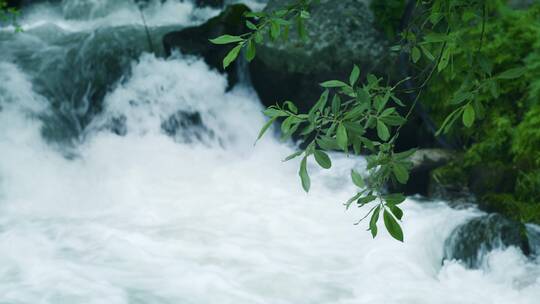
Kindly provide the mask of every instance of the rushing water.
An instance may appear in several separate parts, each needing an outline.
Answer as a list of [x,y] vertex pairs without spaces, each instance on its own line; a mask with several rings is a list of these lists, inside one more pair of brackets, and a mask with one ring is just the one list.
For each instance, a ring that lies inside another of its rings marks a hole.
[[[456,261],[442,261],[444,241],[455,227],[480,213],[473,210],[453,210],[441,202],[405,201],[405,243],[396,242],[384,233],[373,241],[364,224],[352,225],[362,215],[361,210],[345,211],[341,204],[355,191],[347,180],[350,166],[364,167],[363,160],[336,154],[332,171],[322,171],[310,163],[314,190],[307,196],[301,189],[297,175],[297,162],[281,163],[281,159],[295,148],[269,136],[254,146],[254,139],[264,120],[255,92],[241,85],[226,93],[226,79],[197,59],[178,54],[168,60],[146,53],[147,47],[138,14],[126,1],[95,1],[92,14],[77,18],[65,13],[71,6],[85,1],[64,1],[64,5],[31,6],[22,21],[26,31],[17,35],[5,30],[0,35],[0,304],[30,303],[145,303],[268,303],[272,304],[329,303],[538,303],[540,296],[540,266],[515,248],[488,252],[480,268],[472,271]],[[162,4],[154,1],[145,12],[156,40],[172,25],[183,26],[197,24],[218,12],[210,9],[195,9],[191,3],[169,1]],[[100,11],[98,6],[107,4],[115,9]]]

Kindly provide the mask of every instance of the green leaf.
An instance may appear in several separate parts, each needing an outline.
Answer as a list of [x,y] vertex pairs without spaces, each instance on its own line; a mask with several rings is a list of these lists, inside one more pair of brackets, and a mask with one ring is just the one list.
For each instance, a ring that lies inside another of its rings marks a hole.
[[362,135],[366,132],[365,131],[363,127],[360,123],[356,122],[344,121],[343,124],[349,133],[354,133],[358,135]]
[[239,42],[244,41],[244,39],[238,36],[226,35],[222,35],[222,36],[212,39],[210,39],[210,42],[214,44],[226,44]]
[[400,204],[405,201],[406,197],[402,194],[398,193],[394,194],[391,194],[383,196],[383,198],[388,205],[396,205]]
[[322,149],[327,150],[331,150],[338,149],[339,147],[337,144],[335,139],[327,136],[322,136],[316,140],[317,143]]
[[421,57],[421,53],[419,49],[417,47],[413,47],[411,57],[412,55],[412,59],[414,63],[417,63]]
[[403,212],[398,206],[394,205],[389,205],[388,207],[394,216],[399,220],[401,220],[403,216]]
[[303,40],[307,40],[307,35],[306,31],[305,24],[302,18],[299,16],[296,21],[297,21],[297,29],[299,37]]
[[254,38],[256,43],[261,44],[263,42],[264,38],[261,32],[259,31],[258,30],[255,34]]
[[377,120],[377,134],[380,139],[385,141],[389,139],[390,138],[390,134],[388,128],[381,120]]
[[394,238],[399,241],[403,242],[403,232],[399,224],[395,218],[385,209],[383,215],[384,223],[387,230],[393,238]]
[[331,108],[332,106],[332,113],[335,115],[337,115],[339,112],[341,105],[341,100],[339,96],[339,95],[335,94],[333,98]]
[[246,20],[246,25],[249,29],[253,30],[257,30],[257,26],[248,20]]
[[293,159],[299,156],[303,153],[305,152],[303,151],[298,151],[288,156],[284,159],[283,158],[283,162],[285,162]]
[[329,92],[329,90],[325,90],[321,95],[318,101],[313,106],[308,113],[308,117],[309,121],[314,123],[316,118],[316,113],[321,110],[324,109],[328,100]]
[[437,65],[438,72],[440,72],[446,68],[449,62],[450,58],[450,50],[449,48],[445,48],[440,59],[438,66]]
[[360,75],[360,70],[357,65],[354,65],[353,69],[350,75],[349,80],[350,85],[353,86],[355,85]]
[[351,178],[353,182],[357,187],[362,188],[365,186],[364,180],[363,180],[362,176],[353,169],[352,171],[351,169]]
[[245,55],[247,61],[250,62],[255,58],[256,54],[256,46],[254,41],[253,40],[249,40],[247,45],[247,49]]
[[362,194],[362,192],[361,192],[359,193],[358,193],[352,197],[344,204],[346,207],[347,210],[353,202],[359,198]]
[[327,169],[331,168],[332,165],[331,160],[327,153],[324,152],[320,150],[315,150],[314,152],[314,156],[316,161],[322,168]]
[[273,123],[277,118],[277,116],[276,116],[272,118],[267,122],[264,125],[261,129],[259,134],[257,138],[257,142],[263,136],[268,129]]
[[347,152],[348,150],[348,141],[347,132],[345,127],[341,122],[338,126],[336,136],[337,143],[340,148],[344,151]]
[[402,184],[406,184],[409,178],[409,173],[406,167],[403,165],[399,163],[394,163],[392,167],[392,170],[394,175],[398,182]]
[[418,149],[414,148],[403,152],[397,153],[394,154],[393,157],[398,160],[405,160],[412,156],[417,150]]
[[470,103],[465,106],[465,107],[462,118],[463,122],[464,125],[469,128],[470,127],[473,125],[475,118],[475,111],[472,105]]
[[431,61],[435,61],[435,57],[434,56],[424,45],[420,45],[420,47],[425,56]]
[[450,102],[451,105],[455,105],[460,104],[465,101],[472,98],[473,96],[474,95],[470,92],[468,92],[458,91],[453,97],[451,101]]
[[505,71],[499,74],[496,78],[501,79],[515,79],[520,77],[528,70],[524,67],[520,67],[516,68],[513,68]]
[[358,203],[358,207],[361,207],[375,200],[377,197],[371,194],[368,195],[364,197],[359,198],[357,202]]
[[296,114],[298,113],[298,109],[295,104],[291,101],[285,101],[283,105],[287,107],[292,113]]
[[303,189],[308,193],[311,185],[310,180],[310,178],[307,171],[307,156],[305,156],[302,160],[300,165],[299,176],[300,176]]
[[341,81],[337,80],[329,80],[331,81],[326,81],[320,84],[322,87],[329,88],[344,87],[348,87],[348,84],[345,83]]
[[242,47],[242,44],[239,44],[230,51],[223,60],[223,68],[225,69],[237,58],[240,51]]
[[280,35],[280,26],[277,22],[273,21],[271,23],[270,31],[270,35],[273,40],[277,39]]
[[378,218],[379,219],[380,206],[381,205],[377,206],[373,212],[373,213],[370,220],[369,229],[371,233],[373,238],[375,238],[377,234],[378,230],[377,225]]
[[289,115],[285,112],[281,110],[273,108],[267,108],[267,109],[263,111],[264,115],[268,116],[269,117],[280,117],[287,116]]

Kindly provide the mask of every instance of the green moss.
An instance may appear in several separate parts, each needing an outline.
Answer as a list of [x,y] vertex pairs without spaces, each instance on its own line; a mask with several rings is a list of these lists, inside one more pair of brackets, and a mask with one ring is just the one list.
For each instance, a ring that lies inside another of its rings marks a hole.
[[527,112],[524,119],[517,127],[515,131],[511,148],[511,152],[514,157],[514,160],[522,167],[540,167],[540,105],[535,105]]
[[[487,90],[476,95],[476,100],[484,106],[486,112],[479,117],[473,128],[467,128],[458,123],[454,125],[451,135],[458,142],[462,144],[464,155],[462,160],[444,168],[439,169],[434,173],[440,180],[448,182],[460,177],[460,184],[466,183],[473,192],[478,195],[481,207],[488,211],[498,212],[518,221],[540,223],[540,3],[526,10],[512,10],[506,7],[500,8],[496,15],[488,23],[481,54],[491,63],[494,75],[515,66],[523,65],[527,67],[527,74],[517,79],[499,81],[496,96]],[[451,93],[467,81],[467,75],[455,75],[451,69],[448,69],[430,83],[430,88],[424,100],[433,118],[440,124],[455,107],[449,103]],[[464,42],[471,45],[462,45],[454,57],[455,62],[467,62],[467,58],[478,48],[480,28],[475,28],[466,33],[470,39]]]
[[519,200],[511,193],[504,193],[502,194],[488,194],[482,197],[479,203],[482,208],[483,209],[490,212],[496,212],[504,215],[514,220],[524,223],[533,223],[540,224],[540,204],[536,204]]

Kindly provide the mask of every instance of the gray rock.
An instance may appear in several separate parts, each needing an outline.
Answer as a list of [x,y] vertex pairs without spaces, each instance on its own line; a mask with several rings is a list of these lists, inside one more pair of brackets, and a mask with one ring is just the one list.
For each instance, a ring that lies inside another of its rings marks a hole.
[[512,221],[498,214],[491,214],[472,219],[466,223],[456,228],[445,242],[444,255],[444,260],[461,260],[468,268],[478,268],[482,263],[486,253],[494,249],[500,249],[514,246],[521,249],[524,254],[529,254],[530,250],[526,232],[523,224]]
[[[345,79],[351,71],[353,64],[359,64],[364,75],[370,70],[376,68],[376,64],[384,57],[388,44],[383,34],[376,30],[374,24],[374,17],[368,6],[369,2],[362,0],[343,0],[337,1],[321,0],[319,5],[314,5],[311,11],[311,18],[306,21],[306,28],[309,39],[305,42],[300,39],[296,32],[296,28],[292,28],[290,32],[290,39],[286,41],[267,42],[257,48],[257,57],[251,65],[251,73],[254,87],[265,105],[271,105],[278,101],[290,99],[300,104],[300,108],[306,110],[317,99],[320,89],[317,84],[325,80],[334,79]],[[271,11],[291,3],[291,0],[270,0],[265,10]],[[379,68],[385,67],[382,63]]]

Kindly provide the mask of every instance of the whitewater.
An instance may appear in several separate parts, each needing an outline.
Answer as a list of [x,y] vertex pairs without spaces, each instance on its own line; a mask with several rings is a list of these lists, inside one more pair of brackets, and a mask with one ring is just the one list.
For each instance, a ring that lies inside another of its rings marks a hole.
[[[487,252],[479,269],[469,269],[459,261],[443,261],[444,241],[457,226],[483,213],[475,209],[452,209],[444,202],[411,197],[403,204],[405,243],[396,242],[383,230],[375,240],[366,230],[367,223],[354,224],[366,210],[345,210],[343,204],[356,190],[348,178],[351,166],[364,173],[365,159],[333,153],[333,170],[323,170],[310,162],[308,169],[312,177],[312,192],[303,193],[297,173],[299,161],[281,162],[283,158],[295,151],[294,143],[281,141],[271,133],[255,145],[255,137],[265,121],[259,99],[248,83],[227,90],[227,77],[208,67],[203,60],[177,53],[168,59],[147,52],[138,11],[126,1],[93,1],[91,14],[76,18],[67,14],[82,1],[30,6],[20,21],[25,32],[15,34],[9,29],[0,31],[0,304],[70,303],[123,304],[175,303],[268,304],[336,303],[427,303],[470,304],[503,303],[540,303],[540,264],[513,247]],[[196,7],[189,1],[154,2],[145,9],[148,23],[157,36],[173,27],[196,25],[220,12],[214,9]],[[111,64],[98,65],[108,47],[107,58],[123,63],[110,72]],[[101,111],[92,111],[91,99],[102,98]],[[127,57],[126,50],[137,37],[138,44]],[[126,33],[135,38],[122,43]]]

